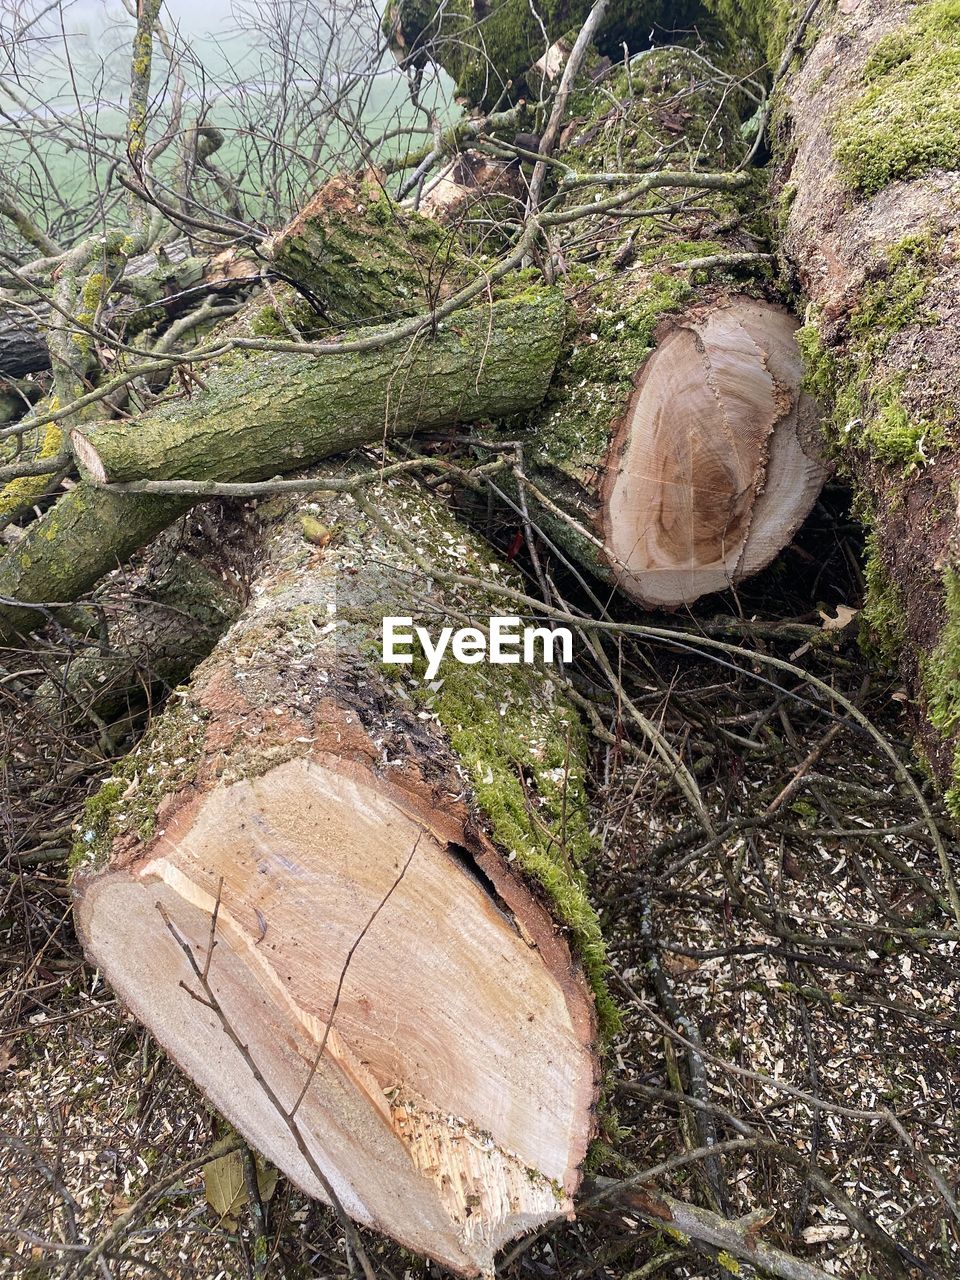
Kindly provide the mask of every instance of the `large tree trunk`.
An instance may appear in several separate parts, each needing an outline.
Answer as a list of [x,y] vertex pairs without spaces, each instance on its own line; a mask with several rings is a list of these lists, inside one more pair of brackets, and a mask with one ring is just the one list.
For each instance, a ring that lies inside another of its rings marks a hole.
[[[425,330],[405,342],[377,345],[375,331],[366,331],[372,349],[320,357],[289,352],[233,352],[204,372],[205,387],[186,398],[172,398],[136,422],[108,421],[76,427],[72,437],[79,463],[97,482],[154,479],[238,480],[267,478],[388,437],[484,418],[508,416],[531,408],[543,398],[558,357],[565,323],[564,300],[559,290],[544,290],[458,313],[432,334]],[[71,602],[185,511],[195,498],[113,494],[82,482],[25,532],[0,565],[0,639],[31,629],[45,616],[31,604]]]
[[490,557],[422,489],[394,483],[375,496],[376,509],[408,542],[391,537],[347,496],[298,508],[277,519],[249,607],[138,749],[90,802],[80,827],[74,875],[77,920],[88,956],[157,1039],[243,1134],[311,1195],[337,1201],[350,1214],[462,1274],[490,1273],[496,1248],[525,1229],[569,1213],[589,1138],[597,1084],[597,1010],[609,1029],[612,1010],[603,988],[600,936],[577,867],[590,842],[583,787],[583,736],[576,717],[539,666],[463,666],[447,660],[434,683],[403,679],[404,670],[379,661],[383,614],[421,618],[432,629],[464,613],[476,620],[498,611],[482,590],[443,589],[418,556],[444,571],[493,578]]
[[832,442],[854,484],[868,532],[866,619],[880,648],[898,667],[914,699],[914,720],[921,746],[956,813],[960,814],[960,585],[957,575],[957,506],[960,385],[960,286],[956,261],[960,144],[955,118],[960,81],[955,65],[960,26],[954,6],[938,2],[912,7],[883,1],[825,9],[820,31],[781,90],[775,144],[784,252],[811,304],[803,336],[811,384],[834,400]]

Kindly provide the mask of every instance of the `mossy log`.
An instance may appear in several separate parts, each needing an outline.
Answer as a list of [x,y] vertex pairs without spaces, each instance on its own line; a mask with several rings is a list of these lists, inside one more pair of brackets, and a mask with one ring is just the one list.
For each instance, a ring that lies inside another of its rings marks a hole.
[[362,175],[335,177],[326,182],[288,225],[268,241],[266,250],[279,273],[307,295],[326,319],[335,324],[383,323],[431,309],[473,278],[456,238],[435,220],[410,214],[388,198],[374,172]]
[[[389,0],[382,25],[400,65],[415,68],[434,62],[453,79],[458,97],[473,106],[488,107],[506,97],[517,97],[525,92],[537,100],[545,72],[549,80],[593,8],[593,0],[548,0],[535,8],[523,0]],[[610,0],[595,38],[595,64],[602,56],[619,63],[626,47],[633,54],[661,41],[672,46],[680,33],[695,31],[699,39],[715,37],[719,59],[742,55],[751,75],[764,64],[762,55],[781,40],[794,10],[789,0]]]
[[782,87],[774,143],[783,251],[809,301],[808,323],[802,333],[810,383],[833,402],[831,444],[856,491],[858,510],[868,529],[865,620],[873,645],[899,672],[911,694],[912,729],[955,814],[960,816],[960,578],[958,574],[957,499],[960,450],[960,272],[957,259],[960,179],[960,11],[945,0],[908,7],[882,0],[875,4],[825,9],[803,55]]
[[219,362],[201,395],[169,401],[138,421],[136,429],[115,419],[76,426],[70,437],[80,467],[98,483],[156,479],[236,480],[269,477],[381,439],[483,418],[498,419],[529,410],[544,397],[558,358],[567,315],[561,290],[531,290],[486,306],[456,312],[432,334],[427,329],[408,341],[376,345],[376,332],[368,333],[370,349],[318,356],[288,352],[237,352]]
[[[433,333],[421,332],[414,340],[377,345],[375,331],[364,331],[372,349],[319,357],[295,352],[234,351],[204,371],[204,387],[187,398],[172,397],[136,421],[106,421],[78,425],[71,436],[78,462],[96,483],[160,479],[238,480],[268,478],[388,437],[484,418],[499,418],[528,410],[544,397],[559,353],[567,315],[560,290],[537,290],[453,315]],[[0,563],[0,640],[32,629],[45,615],[30,605],[71,602],[187,510],[191,498],[117,494],[84,482],[73,488],[27,531]]]
[[[475,0],[456,0],[441,4],[428,0],[391,0],[385,11],[384,26],[398,60],[405,66],[423,66],[428,59],[443,67],[455,82],[457,95],[475,106],[489,106],[497,102],[512,84],[517,93],[523,90],[525,75],[560,37],[575,35],[592,9],[592,0],[551,0],[533,10],[526,0],[495,0],[493,4]],[[613,0],[596,41],[600,49],[620,59],[625,40],[633,50],[647,47],[652,26],[665,15],[672,29],[684,26],[701,8],[696,3],[662,3],[658,0]]]
[[582,863],[591,843],[584,794],[584,735],[575,715],[541,667],[445,664],[429,684],[419,667],[385,666],[380,655],[383,614],[412,617],[432,629],[466,616],[482,625],[498,606],[480,589],[442,589],[428,567],[495,580],[505,573],[426,491],[393,483],[372,498],[383,520],[417,545],[415,558],[345,496],[275,513],[250,605],[135,751],[88,804],[79,832],[73,875],[77,922],[87,954],[126,1004],[244,1136],[313,1197],[337,1200],[349,1214],[463,1275],[490,1274],[496,1249],[531,1226],[569,1215],[591,1133],[598,1080],[598,1022],[612,1026],[597,922],[585,896]]

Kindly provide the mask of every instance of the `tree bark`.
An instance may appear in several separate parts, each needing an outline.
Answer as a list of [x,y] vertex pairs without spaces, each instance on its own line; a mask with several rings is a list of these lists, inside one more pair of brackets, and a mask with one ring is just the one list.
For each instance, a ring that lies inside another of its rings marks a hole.
[[454,314],[433,337],[424,331],[411,341],[321,357],[286,352],[236,353],[219,362],[199,396],[167,402],[140,420],[134,432],[127,423],[109,420],[78,426],[70,436],[80,466],[98,483],[156,479],[244,480],[269,477],[387,437],[483,418],[499,419],[530,409],[544,397],[558,357],[565,321],[564,301],[560,290],[542,290]]
[[421,618],[432,629],[465,615],[478,622],[497,609],[481,590],[440,587],[444,571],[491,579],[505,571],[423,490],[394,482],[372,497],[378,521],[345,496],[277,514],[249,607],[140,746],[88,805],[79,832],[73,880],[78,924],[87,954],[128,1006],[244,1136],[307,1191],[463,1275],[490,1273],[497,1248],[518,1233],[570,1212],[589,1138],[597,1083],[597,1008],[609,1031],[613,1013],[602,983],[602,946],[579,866],[590,839],[583,789],[584,741],[579,723],[541,667],[445,664],[430,685],[379,659],[383,614]]
[[960,141],[953,114],[960,85],[955,65],[957,18],[951,6],[937,3],[911,8],[885,1],[824,10],[816,36],[782,87],[776,119],[775,153],[783,251],[811,305],[803,334],[810,384],[833,399],[832,444],[857,492],[860,513],[868,527],[865,616],[875,645],[897,667],[912,696],[913,728],[955,814],[960,814],[960,585],[957,575],[957,503],[960,384],[960,293],[955,248]]
[[[13,312],[5,315],[0,314],[0,375],[4,378],[20,378],[49,368],[50,357],[45,338],[37,325],[25,319],[21,313]],[[41,315],[47,312],[47,307],[37,307]]]
[[138,565],[125,569],[122,583],[109,578],[98,591],[89,609],[75,609],[72,629],[86,633],[87,646],[37,688],[37,703],[60,710],[68,722],[95,718],[109,722],[112,730],[119,720],[129,720],[187,679],[242,610],[245,592],[243,582],[224,562],[235,557],[238,539],[252,545],[255,534],[246,522],[209,516],[210,532],[200,533],[201,522],[189,520],[158,537]]
[[[79,463],[97,483],[157,479],[239,480],[267,478],[388,437],[483,418],[498,418],[528,410],[543,398],[558,356],[565,323],[565,307],[560,290],[541,290],[455,314],[433,335],[426,331],[403,343],[376,345],[376,331],[367,331],[371,350],[319,357],[288,352],[233,352],[204,373],[205,388],[184,399],[170,399],[136,423],[113,421],[78,426],[72,436]],[[71,602],[182,514],[196,499],[118,494],[82,482],[26,531],[0,564],[0,639],[31,630],[45,615],[30,605]]]
[[[443,67],[455,82],[457,96],[476,106],[492,106],[511,88],[515,97],[523,92],[525,74],[547,51],[548,46],[565,36],[575,35],[592,8],[592,0],[562,0],[534,13],[526,0],[500,0],[492,5],[478,0],[458,0],[438,6],[416,0],[392,0],[385,12],[384,25],[397,58],[404,66],[423,66],[428,59]],[[672,29],[683,28],[703,8],[694,2],[663,4],[656,0],[613,0],[597,38],[598,47],[619,60],[626,40],[634,51],[648,45],[651,28],[663,17]]]

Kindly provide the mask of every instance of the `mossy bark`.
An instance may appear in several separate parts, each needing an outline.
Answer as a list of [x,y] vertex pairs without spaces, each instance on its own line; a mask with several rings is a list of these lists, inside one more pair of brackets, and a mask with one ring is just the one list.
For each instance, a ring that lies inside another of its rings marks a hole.
[[[176,928],[193,937],[190,911],[200,900],[192,879],[219,875],[215,864],[193,865],[203,815],[211,806],[244,811],[221,850],[228,870],[217,891],[225,930],[211,974],[236,950],[235,923],[251,918],[248,1013],[235,1012],[255,1044],[275,999],[259,968],[271,964],[294,1000],[318,962],[304,933],[283,942],[285,911],[331,920],[326,948],[336,947],[338,883],[328,863],[306,866],[322,847],[349,849],[352,829],[390,811],[382,839],[414,820],[413,871],[437,839],[454,892],[446,911],[464,910],[482,886],[494,905],[491,921],[512,921],[504,938],[526,938],[523,965],[542,966],[563,991],[571,1027],[560,1037],[579,1064],[540,1111],[540,1082],[553,1068],[546,1058],[520,1087],[508,1060],[484,1054],[469,1025],[441,1025],[454,956],[419,975],[432,1048],[424,1057],[401,1009],[413,956],[384,955],[393,980],[385,991],[361,986],[359,960],[348,972],[327,1052],[313,1079],[321,1103],[332,1071],[356,1050],[380,1078],[379,1011],[385,1007],[390,1078],[382,1085],[391,1104],[442,1062],[441,1090],[474,1071],[503,1084],[492,1112],[479,1100],[444,1101],[445,1124],[485,1133],[483,1152],[512,1151],[511,1126],[536,1136],[558,1130],[552,1115],[559,1111],[569,1165],[544,1172],[546,1158],[519,1151],[527,1167],[513,1198],[533,1198],[543,1219],[565,1212],[580,1176],[595,1092],[597,1016],[605,1034],[617,1019],[604,983],[603,942],[584,882],[591,846],[584,787],[585,736],[576,715],[541,666],[462,665],[448,657],[434,680],[425,681],[422,664],[388,667],[381,658],[382,617],[407,616],[431,629],[468,620],[484,630],[499,606],[481,590],[441,584],[445,572],[501,581],[507,571],[421,487],[396,481],[371,496],[376,522],[346,495],[266,512],[269,530],[250,605],[143,741],[86,807],[73,862],[79,924],[90,956],[140,1017],[242,1131],[314,1194],[322,1194],[305,1170],[284,1154],[277,1116],[265,1120],[262,1106],[237,1107],[250,1082],[230,1057],[199,1050],[181,1021],[163,1016],[163,925],[153,903],[159,893]],[[381,1139],[347,1128],[332,1151],[310,1136],[322,1165],[345,1171],[347,1203],[359,1217],[468,1275],[486,1267],[486,1251],[517,1230],[500,1193],[488,1200],[485,1170],[475,1171],[471,1206],[453,1210],[453,1235],[435,1225],[424,1235],[415,1196],[396,1209],[397,1185],[388,1201],[364,1178],[363,1161]],[[124,919],[109,915],[114,891],[153,924],[157,946],[126,948],[116,940]],[[557,1013],[523,1007],[512,1053],[523,1057]],[[503,1028],[516,1022],[509,977],[489,995]],[[430,946],[401,931],[394,942],[371,923],[367,950]],[[314,794],[320,778],[366,798],[331,808]],[[423,936],[447,927],[426,900],[415,906]],[[231,879],[246,863],[248,841],[256,874],[240,888]],[[415,559],[383,524],[417,546]],[[285,798],[278,814],[270,806],[274,785]],[[340,870],[350,900],[351,857]],[[282,833],[288,820],[299,824],[295,842]],[[330,531],[322,547],[312,534],[318,524]],[[492,1016],[485,1004],[475,1013],[478,1026]],[[383,912],[402,910],[400,891]],[[297,801],[283,787],[303,786]],[[483,963],[499,965],[494,946]],[[177,1000],[177,973],[167,983]],[[291,1028],[291,1046],[305,1024]],[[390,864],[388,885],[401,868]]]
[[[492,5],[472,0],[459,0],[441,5],[429,0],[391,0],[383,20],[397,57],[407,65],[422,65],[428,58],[442,66],[455,82],[457,94],[474,105],[488,107],[498,101],[512,80],[515,95],[522,91],[525,73],[546,53],[547,44],[576,33],[592,9],[592,0],[549,0],[534,11],[526,0],[497,0]],[[634,51],[648,46],[651,27],[664,18],[674,29],[683,27],[701,8],[695,3],[665,4],[655,0],[613,0],[597,40],[598,46],[620,59],[624,40]]]
[[398,208],[372,176],[361,178],[336,177],[328,181],[294,219],[270,241],[269,253],[279,273],[305,292],[328,320],[340,324],[382,323],[432,308],[472,277],[455,236],[437,222]]
[[34,522],[0,561],[0,643],[7,643],[43,626],[58,605],[71,604],[192,507],[194,499],[123,495],[105,492],[90,484],[80,482],[67,492],[42,518]]
[[123,595],[116,599],[116,584],[108,580],[94,602],[99,611],[75,611],[74,626],[88,623],[89,650],[80,652],[61,671],[48,677],[37,689],[38,705],[63,708],[65,719],[78,722],[95,717],[113,723],[138,712],[187,679],[242,610],[244,592],[241,582],[222,566],[222,549],[175,526],[153,544],[141,565],[126,571]]
[[955,4],[940,2],[910,8],[887,0],[867,6],[824,9],[807,48],[782,88],[774,142],[783,252],[810,303],[803,338],[810,385],[833,402],[831,444],[855,490],[860,514],[868,527],[865,617],[871,644],[898,668],[911,696],[912,732],[956,814],[960,815],[960,614],[955,584],[958,549],[956,512],[960,473],[960,281],[957,269],[957,93],[960,58],[960,15]]
[[[205,387],[188,398],[168,400],[136,423],[107,421],[77,427],[78,434],[108,481],[129,481],[143,478],[227,480],[267,478],[384,438],[482,418],[498,418],[528,410],[545,395],[560,349],[567,311],[559,290],[540,290],[451,316],[435,333],[365,351],[320,357],[286,352],[234,352],[205,372]],[[31,629],[43,616],[29,605],[71,602],[190,507],[191,499],[110,493],[81,482],[30,528],[0,563],[0,637]]]
[[527,410],[544,397],[556,363],[565,326],[565,305],[561,291],[546,289],[454,314],[432,334],[426,331],[407,341],[355,352],[318,357],[287,352],[238,352],[224,359],[206,376],[206,389],[186,400],[170,400],[140,420],[133,431],[128,423],[108,421],[78,427],[75,434],[99,459],[105,478],[113,483],[143,479],[254,479],[292,470],[382,438],[482,418],[501,418]]
[[[550,46],[564,38],[570,46],[593,7],[592,0],[550,0],[534,9],[524,0],[450,0],[442,5],[434,0],[392,0],[387,6],[383,25],[398,59],[404,66],[423,66],[429,59],[444,69],[455,82],[457,95],[472,105],[488,107],[505,97],[520,97],[526,90],[532,99],[539,98],[540,74],[528,75]],[[623,59],[624,47],[634,54],[656,43],[674,44],[677,32],[696,31],[698,40],[715,38],[724,55],[743,56],[745,73],[755,75],[765,55],[775,67],[794,9],[789,0],[635,0],[612,0],[594,42],[599,52],[617,63]]]

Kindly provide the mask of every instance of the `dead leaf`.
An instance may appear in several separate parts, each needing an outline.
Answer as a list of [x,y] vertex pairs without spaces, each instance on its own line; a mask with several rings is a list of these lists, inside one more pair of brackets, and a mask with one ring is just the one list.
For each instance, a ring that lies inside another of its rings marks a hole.
[[[234,1230],[238,1224],[237,1215],[248,1203],[241,1152],[234,1152],[209,1162],[203,1167],[206,1201],[218,1216],[221,1224],[228,1230]],[[278,1176],[276,1169],[258,1156],[256,1162],[258,1185],[262,1202],[267,1203],[274,1194]]]
[[819,614],[823,621],[823,631],[839,631],[845,629],[858,615],[860,610],[841,604],[836,606],[836,615],[831,617],[826,610],[820,610]]

